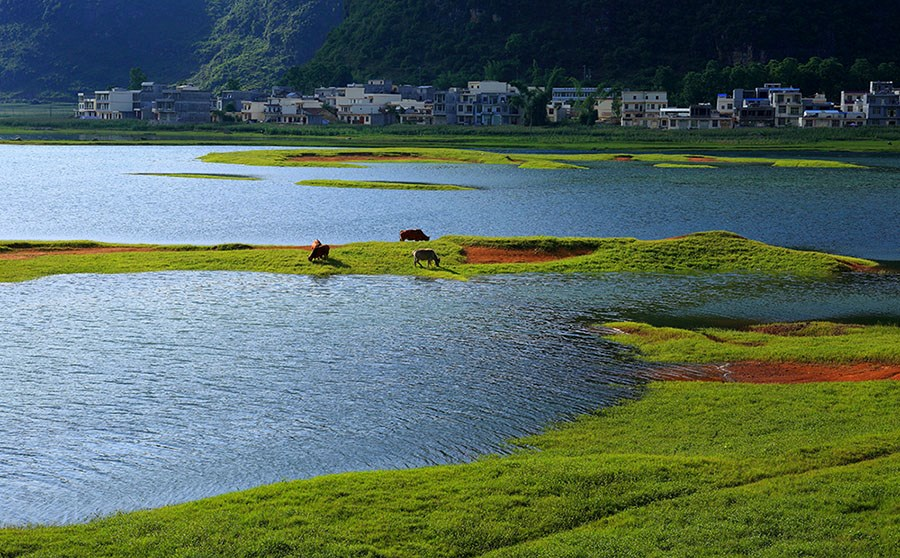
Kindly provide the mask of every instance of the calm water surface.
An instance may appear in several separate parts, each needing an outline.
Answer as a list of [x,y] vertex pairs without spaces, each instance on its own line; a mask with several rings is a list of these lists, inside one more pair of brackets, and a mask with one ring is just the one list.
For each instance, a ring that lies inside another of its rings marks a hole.
[[900,280],[895,276],[852,276],[817,282],[738,275],[704,276],[627,275],[490,277],[463,282],[391,277],[339,277],[326,279],[262,274],[208,272],[60,276],[0,287],[0,524],[82,521],[98,514],[170,504],[282,480],[350,470],[392,468],[461,461],[479,454],[503,450],[505,440],[636,394],[643,381],[657,373],[652,366],[634,362],[620,346],[598,339],[588,322],[653,315],[662,320],[708,321],[862,317],[879,322],[900,319]]
[[[250,167],[201,163],[195,158],[209,152],[238,149],[222,147],[116,146],[32,146],[0,145],[4,175],[0,181],[0,239],[86,239],[117,242],[306,244],[316,237],[333,244],[367,240],[397,240],[400,228],[421,228],[432,235],[467,234],[490,236],[529,235],[660,238],[707,230],[726,230],[769,243],[885,260],[900,260],[900,157],[848,155],[841,159],[873,166],[870,170],[797,169],[738,166],[716,169],[662,169],[639,163],[600,163],[587,170],[526,170],[509,166],[376,164],[364,169]],[[430,192],[318,188],[297,186],[296,181],[312,178],[434,182],[476,186],[476,191]],[[245,173],[263,179],[255,183],[130,175],[142,172]]]

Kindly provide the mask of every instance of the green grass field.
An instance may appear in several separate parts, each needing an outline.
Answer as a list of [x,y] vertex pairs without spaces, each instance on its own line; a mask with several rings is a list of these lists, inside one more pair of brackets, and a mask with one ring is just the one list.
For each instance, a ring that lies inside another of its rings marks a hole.
[[[852,270],[860,266],[877,266],[873,261],[781,248],[746,239],[731,233],[718,231],[692,234],[681,238],[648,241],[629,238],[564,238],[542,237],[498,238],[447,236],[427,242],[362,242],[332,247],[328,261],[309,262],[305,251],[275,247],[261,247],[257,249],[244,245],[208,247],[196,246],[135,246],[147,250],[89,254],[52,253],[34,258],[0,260],[0,282],[24,281],[50,275],[78,273],[128,273],[177,270],[221,270],[320,275],[352,274],[363,275],[419,275],[437,278],[462,279],[477,275],[504,273],[693,272],[743,272],[809,274],[822,275]],[[465,248],[470,246],[487,246],[552,254],[560,250],[591,251],[584,255],[538,263],[466,264]],[[0,254],[26,248],[59,251],[67,247],[113,246],[96,243],[0,241]],[[441,258],[441,268],[425,269],[414,267],[411,253],[415,248],[433,248]]]
[[891,557],[900,545],[900,413],[892,412],[900,403],[900,385],[896,382],[778,385],[754,385],[674,382],[649,385],[643,398],[612,407],[520,442],[520,451],[505,457],[484,457],[470,464],[392,471],[349,473],[272,485],[162,509],[123,514],[81,525],[0,530],[0,557],[17,557],[376,557],[464,557],[779,556]]
[[[471,463],[394,471],[356,472],[281,483],[160,509],[118,514],[84,524],[0,529],[0,558],[100,557],[458,557],[783,556],[890,557],[900,545],[900,412],[900,385],[896,382],[772,385],[673,382],[649,384],[642,397],[548,429],[546,433],[516,442],[518,450],[507,456],[485,456]],[[30,249],[61,253],[22,260],[0,260],[0,281],[19,281],[56,273],[113,273],[176,269],[237,269],[286,273],[398,273],[453,278],[501,272],[665,271],[669,272],[754,271],[777,273],[830,273],[875,263],[772,247],[721,231],[657,241],[627,239],[446,237],[426,243],[370,242],[334,247],[330,262],[310,264],[304,251],[241,245],[144,247],[153,251],[78,255],[62,253],[73,248],[111,248],[117,245],[88,242],[0,242],[0,254]],[[794,339],[821,339],[826,346],[851,338],[854,346],[896,346],[897,328],[856,328],[825,324],[786,328]],[[465,265],[462,249],[475,245],[552,253],[559,250],[593,250],[586,255],[537,264]],[[439,251],[446,270],[413,268],[410,250],[426,246]],[[822,350],[802,343],[790,357],[798,360]],[[856,351],[850,358],[869,359],[870,354]],[[737,345],[759,342],[738,338]],[[900,360],[895,349],[886,358]]]
[[74,103],[53,109],[48,106],[0,105],[0,137],[20,137],[25,142],[50,143],[82,143],[214,145],[381,147],[386,145],[414,147],[445,147],[475,149],[543,149],[589,151],[593,150],[612,151],[756,150],[873,152],[900,153],[900,131],[888,128],[866,127],[855,129],[742,129],[711,131],[682,131],[611,127],[553,126],[541,128],[520,127],[410,126],[399,125],[383,127],[332,125],[327,127],[313,126],[242,124],[204,124],[161,127],[131,120],[113,121],[94,121],[59,118],[60,114],[71,116]]

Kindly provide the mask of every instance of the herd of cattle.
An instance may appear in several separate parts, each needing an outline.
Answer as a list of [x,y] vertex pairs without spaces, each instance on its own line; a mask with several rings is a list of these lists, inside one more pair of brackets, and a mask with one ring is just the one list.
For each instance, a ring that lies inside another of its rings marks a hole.
[[[424,261],[429,268],[433,262],[436,267],[440,267],[440,259],[436,253],[431,249],[417,249],[412,252],[414,262],[414,266],[425,267],[420,263]],[[310,253],[307,259],[311,262],[319,260],[327,260],[330,250],[329,245],[323,244],[317,238],[312,244]],[[421,229],[406,229],[400,231],[400,241],[426,241],[431,240],[429,236],[425,235]]]

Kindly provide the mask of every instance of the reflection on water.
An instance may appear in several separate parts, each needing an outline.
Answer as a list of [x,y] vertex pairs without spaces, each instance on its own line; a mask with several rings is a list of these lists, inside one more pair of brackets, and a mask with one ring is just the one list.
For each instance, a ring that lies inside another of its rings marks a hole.
[[184,501],[281,480],[349,470],[407,467],[466,460],[484,452],[503,451],[504,439],[538,431],[541,426],[633,396],[655,367],[632,361],[622,347],[600,339],[587,327],[590,321],[634,318],[767,320],[841,317],[856,313],[893,320],[900,316],[900,285],[896,276],[853,276],[821,281],[749,276],[631,275],[486,277],[464,282],[392,277],[315,278],[245,273],[162,273],[112,276],[61,276],[0,287],[0,524],[80,521],[95,515]]

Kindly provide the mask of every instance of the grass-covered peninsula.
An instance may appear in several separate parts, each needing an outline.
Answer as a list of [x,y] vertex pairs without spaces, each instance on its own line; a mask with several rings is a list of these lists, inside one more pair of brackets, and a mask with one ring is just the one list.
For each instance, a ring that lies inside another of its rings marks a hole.
[[505,457],[485,457],[469,464],[407,470],[351,473],[283,483],[161,509],[122,514],[81,525],[0,529],[0,555],[7,558],[68,557],[327,557],[380,556],[398,558],[457,557],[780,556],[889,557],[899,547],[900,453],[900,414],[888,411],[900,405],[900,382],[876,382],[766,386],[743,384],[671,382],[650,384],[643,398],[603,410],[520,442],[521,450]]
[[642,357],[652,361],[706,363],[748,360],[771,362],[842,363],[868,362],[873,363],[900,363],[900,327],[885,325],[859,325],[824,322],[806,322],[752,325],[744,329],[702,328],[694,330],[658,326],[633,322],[604,323],[609,338],[636,348]]
[[[649,272],[743,272],[813,274],[820,275],[860,269],[876,269],[877,263],[867,260],[777,247],[750,240],[728,232],[714,231],[661,240],[639,240],[632,238],[565,238],[543,237],[493,238],[465,236],[446,236],[427,242],[371,241],[332,246],[328,260],[309,262],[307,250],[301,247],[230,245],[199,246],[120,245],[86,242],[46,242],[0,241],[0,282],[23,281],[50,275],[78,273],[129,273],[176,270],[219,270],[322,275],[348,274],[367,275],[415,275],[459,279],[477,275],[502,273]],[[418,248],[431,248],[441,256],[441,268],[425,269],[414,267],[411,252]],[[479,249],[490,249],[503,255],[493,264],[471,257]]]
[[512,165],[528,169],[576,169],[583,168],[579,163],[627,162],[687,166],[697,166],[703,168],[732,165],[763,165],[767,166],[842,169],[864,168],[855,164],[830,160],[762,157],[744,157],[709,155],[658,153],[554,153],[550,154],[530,153],[502,153],[469,149],[397,147],[385,148],[350,148],[255,150],[210,153],[199,158],[205,162],[263,166],[332,167],[358,167],[374,163],[398,162],[407,163],[467,163]]

